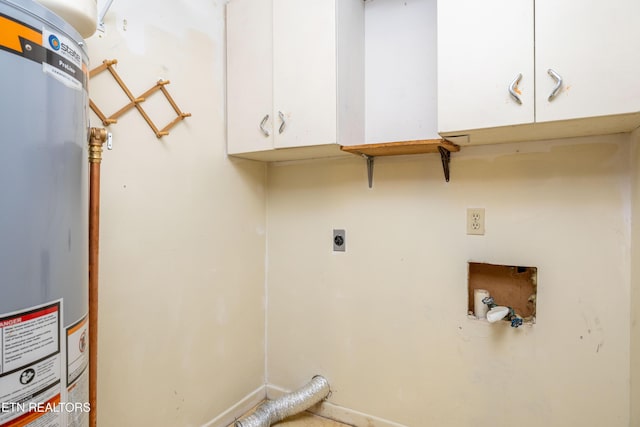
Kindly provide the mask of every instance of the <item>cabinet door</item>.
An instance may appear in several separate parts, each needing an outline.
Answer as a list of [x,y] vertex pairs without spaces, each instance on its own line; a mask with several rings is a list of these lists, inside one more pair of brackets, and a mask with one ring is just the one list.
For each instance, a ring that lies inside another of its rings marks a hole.
[[[437,5],[438,23],[438,132],[446,132],[529,123],[534,122],[534,0],[440,0]],[[522,78],[517,88],[522,104],[518,104],[509,94],[509,85],[521,73]]]
[[[640,28],[636,20],[640,15],[640,2],[636,0],[599,1],[567,0],[536,0],[536,64],[537,118],[539,122],[606,115],[640,111],[640,85],[638,81],[640,74]],[[555,83],[548,73],[550,67],[564,79],[563,87],[552,101],[547,100]]]
[[[227,4],[227,129],[228,153],[233,154],[273,149],[273,128],[275,119],[272,112],[273,104],[272,84],[273,80],[272,68],[272,2],[267,0],[233,0]],[[265,131],[260,128],[261,122]]]
[[[277,118],[274,128],[276,135],[275,148],[317,145],[336,143],[336,23],[335,2],[326,0],[273,0],[274,86],[274,113]],[[285,123],[280,134],[279,130],[281,125],[279,114],[283,115]]]

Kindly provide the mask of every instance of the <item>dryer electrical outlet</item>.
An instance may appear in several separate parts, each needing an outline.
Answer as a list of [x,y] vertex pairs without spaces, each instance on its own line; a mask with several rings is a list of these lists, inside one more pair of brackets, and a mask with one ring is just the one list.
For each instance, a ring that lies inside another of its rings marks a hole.
[[346,233],[344,229],[333,229],[333,252],[346,252]]

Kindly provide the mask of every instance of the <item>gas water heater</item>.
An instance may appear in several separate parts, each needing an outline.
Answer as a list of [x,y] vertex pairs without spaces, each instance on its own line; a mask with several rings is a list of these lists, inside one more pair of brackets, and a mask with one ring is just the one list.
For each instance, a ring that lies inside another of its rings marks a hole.
[[74,28],[48,9],[32,0],[0,0],[0,426],[88,426],[88,163],[87,159],[88,119],[88,59],[82,37]]

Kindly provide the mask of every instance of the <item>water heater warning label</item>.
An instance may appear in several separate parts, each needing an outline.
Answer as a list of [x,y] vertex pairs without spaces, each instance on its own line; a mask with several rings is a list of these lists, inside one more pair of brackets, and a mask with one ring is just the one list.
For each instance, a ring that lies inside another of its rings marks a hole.
[[61,300],[44,305],[33,307],[24,311],[5,314],[0,319],[0,427],[40,426],[45,427],[60,427],[61,415],[55,409],[61,400],[62,389],[61,378],[62,355],[60,346],[61,334]]
[[20,369],[36,361],[60,352],[60,304],[56,303],[51,305],[6,317],[0,319],[0,376]]

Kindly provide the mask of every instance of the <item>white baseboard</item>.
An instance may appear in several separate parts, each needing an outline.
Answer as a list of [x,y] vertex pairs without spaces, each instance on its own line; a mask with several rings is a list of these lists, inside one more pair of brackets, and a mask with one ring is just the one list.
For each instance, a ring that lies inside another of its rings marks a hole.
[[[325,401],[309,409],[308,411],[317,415],[357,427],[405,427],[407,426],[350,409]],[[276,399],[290,391],[274,385],[266,385],[266,395],[268,399]]]
[[266,386],[262,385],[242,399],[230,408],[215,418],[202,426],[203,427],[229,427],[234,421],[242,416],[266,398]]

